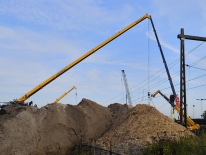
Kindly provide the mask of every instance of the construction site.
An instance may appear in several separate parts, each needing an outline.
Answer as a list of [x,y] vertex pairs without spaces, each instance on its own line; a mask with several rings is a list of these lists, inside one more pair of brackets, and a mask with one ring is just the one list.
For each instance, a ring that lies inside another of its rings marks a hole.
[[[100,154],[135,155],[142,154],[149,144],[152,144],[170,140],[178,140],[184,137],[197,136],[203,130],[206,123],[205,119],[192,119],[187,113],[185,61],[184,40],[206,41],[206,38],[202,37],[185,35],[183,27],[180,34],[176,36],[180,41],[180,59],[179,63],[180,69],[180,93],[178,97],[170,74],[170,70],[166,61],[156,29],[151,16],[146,14],[137,20],[125,27],[59,71],[55,74],[51,76],[21,97],[7,102],[2,102],[0,112],[0,154],[5,155],[69,155],[77,154],[79,147],[85,147],[89,148],[91,154]],[[159,51],[162,59],[166,77],[170,87],[171,94],[167,97],[161,89],[154,92],[146,92],[148,100],[158,96],[171,107],[172,111],[179,116],[173,119],[165,115],[154,106],[145,102],[136,104],[132,103],[131,94],[129,86],[129,81],[127,81],[126,70],[121,70],[126,96],[125,104],[111,102],[108,106],[104,106],[86,97],[81,99],[81,101],[75,105],[65,104],[60,101],[71,92],[79,88],[74,86],[54,101],[42,107],[38,107],[38,103],[34,101],[28,101],[30,97],[37,93],[41,93],[41,89],[53,82],[60,76],[83,61],[85,59],[120,36],[146,19],[148,19],[152,27],[157,45]]]

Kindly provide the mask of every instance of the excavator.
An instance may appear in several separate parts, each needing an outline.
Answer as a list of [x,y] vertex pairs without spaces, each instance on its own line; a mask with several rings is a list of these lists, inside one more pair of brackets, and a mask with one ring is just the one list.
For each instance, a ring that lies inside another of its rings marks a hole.
[[[178,107],[179,106],[171,103],[174,103],[175,97],[174,99],[174,95],[170,95],[170,99],[159,90],[158,90],[153,94],[150,96],[154,97],[159,93],[163,98],[167,100],[167,102],[169,102],[174,109],[180,114],[180,108]],[[187,116],[186,118],[187,120],[187,128],[190,130],[195,131],[193,130],[198,130],[200,129],[200,125],[195,123],[196,122],[192,122],[194,121]],[[181,114],[184,115],[184,114],[185,113]]]
[[107,39],[89,51],[65,67],[58,72],[47,79],[40,84],[36,86],[36,87],[32,89],[24,95],[21,97],[12,101],[8,102],[8,103],[12,102],[12,104],[16,103],[21,104],[25,104],[25,101],[30,97],[36,93],[44,87],[53,81],[61,75],[79,63],[83,60],[87,58],[89,56],[94,53],[101,48],[107,44],[121,35],[139,23],[148,18],[148,19],[152,19],[150,18],[152,17],[147,14],[146,14],[140,18],[127,26]]
[[57,103],[63,98],[70,92],[74,89],[77,89],[74,85],[70,90],[66,92],[53,102],[56,103]]

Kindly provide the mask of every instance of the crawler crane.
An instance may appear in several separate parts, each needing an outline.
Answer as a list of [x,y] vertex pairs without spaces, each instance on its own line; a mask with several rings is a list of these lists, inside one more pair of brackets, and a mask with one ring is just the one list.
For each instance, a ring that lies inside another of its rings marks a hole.
[[[177,96],[173,83],[168,67],[165,59],[164,54],[161,47],[156,31],[153,23],[152,18],[150,18],[150,19],[154,32],[158,45],[163,61],[166,71],[169,81],[172,91],[173,94],[169,97],[173,99],[171,100],[170,100],[164,95],[159,91],[156,91],[158,92],[154,94],[160,93],[169,103],[170,103],[173,108],[177,110],[179,114],[183,116],[184,114],[184,111],[180,112],[180,108],[176,105],[175,104],[174,100],[177,101]],[[190,120],[188,116],[187,118],[185,114],[185,118],[184,119],[188,121],[185,121],[185,126],[189,128],[187,129],[194,130],[199,130],[200,128],[199,124],[196,125],[191,119]],[[175,103],[178,104],[180,103]],[[185,113],[186,114],[186,111]],[[188,123],[190,124],[187,124]]]
[[[176,105],[170,103],[174,103],[174,96],[172,96],[171,94],[170,99],[159,90],[157,91],[153,94],[152,93],[152,97],[155,97],[158,93],[164,98],[168,101],[166,102],[169,102],[174,109],[180,114],[180,108]],[[199,130],[200,129],[200,125],[195,123],[196,122],[192,122],[194,121],[187,116],[186,118],[187,122],[187,128],[190,130]]]
[[70,92],[74,89],[77,89],[74,85],[70,90],[64,93],[64,94],[54,101],[54,103],[57,103],[63,98]]
[[128,96],[129,106],[132,106],[132,103],[129,89],[127,80],[126,75],[124,71],[125,70],[122,70],[122,74],[125,87],[126,93],[126,101],[127,103],[127,98]]

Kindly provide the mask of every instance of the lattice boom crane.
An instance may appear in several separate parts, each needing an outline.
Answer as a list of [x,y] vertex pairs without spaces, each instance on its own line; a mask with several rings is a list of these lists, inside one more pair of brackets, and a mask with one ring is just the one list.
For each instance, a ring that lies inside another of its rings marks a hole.
[[129,105],[133,105],[132,104],[131,98],[128,85],[126,75],[124,71],[125,70],[122,70],[122,74],[125,87],[126,93],[128,99]]

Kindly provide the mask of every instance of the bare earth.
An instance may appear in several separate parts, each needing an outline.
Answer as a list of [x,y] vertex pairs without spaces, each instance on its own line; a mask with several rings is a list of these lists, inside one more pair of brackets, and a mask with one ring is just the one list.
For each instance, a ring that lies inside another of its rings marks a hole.
[[145,104],[139,104],[133,108],[128,109],[127,105],[123,105],[115,103],[108,106],[109,107],[104,107],[88,99],[83,99],[77,106],[61,104],[49,104],[39,109],[34,107],[15,105],[5,107],[4,109],[0,111],[0,155],[39,155],[54,154],[65,155],[73,146],[78,144],[81,142],[90,144],[94,144],[109,149],[111,142],[113,150],[122,154],[128,154],[128,152],[132,152],[143,149],[145,144],[152,143],[168,139],[178,139],[186,136],[193,135],[190,131],[174,122],[169,118],[161,113],[153,107]]

